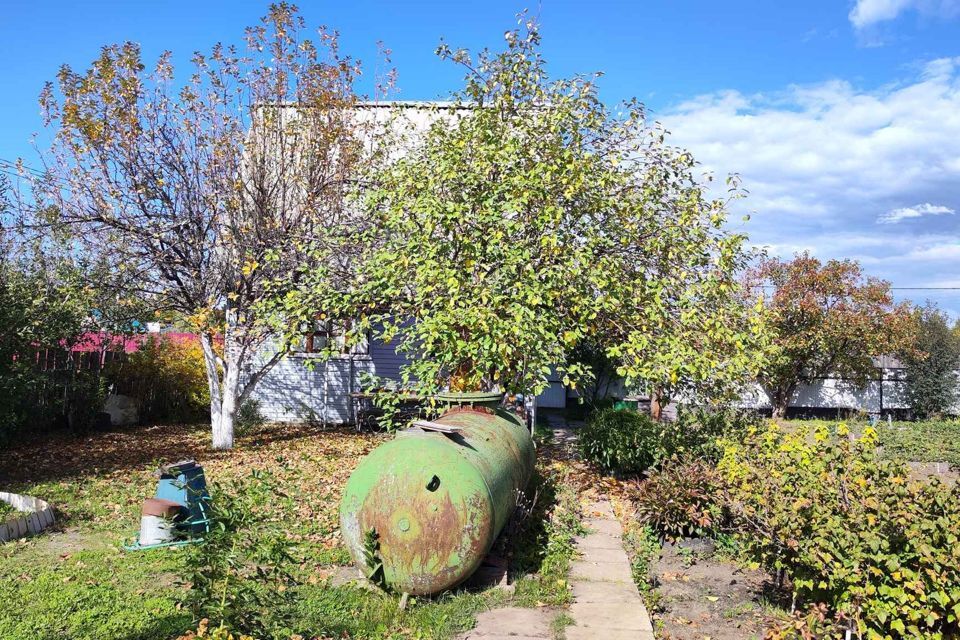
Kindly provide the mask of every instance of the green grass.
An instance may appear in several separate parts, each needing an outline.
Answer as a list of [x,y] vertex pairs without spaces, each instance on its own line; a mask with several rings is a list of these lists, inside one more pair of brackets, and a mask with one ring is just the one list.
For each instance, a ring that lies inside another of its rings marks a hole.
[[534,426],[533,437],[538,446],[551,444],[553,442],[554,434],[549,422],[546,416],[542,414],[538,414]]
[[13,516],[19,512],[8,503],[4,501],[0,500],[0,524]]
[[575,624],[574,618],[565,612],[561,612],[551,621],[551,632],[555,638],[563,638],[565,635],[565,630],[569,627]]
[[505,553],[511,565],[511,571],[516,577],[514,599],[516,605],[529,607],[548,605],[561,606],[569,603],[570,597],[567,581],[568,570],[575,553],[574,538],[584,533],[579,506],[579,495],[564,465],[548,467],[541,466],[532,483],[537,500],[513,536]]
[[0,476],[12,479],[10,489],[43,498],[56,505],[58,522],[53,532],[0,546],[0,637],[4,640],[161,640],[175,638],[198,625],[187,608],[187,553],[183,548],[126,553],[120,547],[138,528],[140,502],[152,494],[156,481],[151,472],[161,463],[193,456],[203,464],[210,483],[221,483],[247,476],[252,469],[270,470],[283,494],[268,508],[273,524],[287,532],[294,561],[288,568],[299,582],[283,594],[283,616],[278,615],[271,637],[289,639],[291,635],[366,638],[444,639],[471,628],[478,612],[498,606],[562,605],[569,600],[566,576],[579,523],[576,488],[567,479],[570,463],[551,459],[550,445],[539,448],[537,472],[530,491],[538,496],[527,519],[513,527],[498,550],[509,558],[516,587],[513,595],[499,589],[457,590],[432,598],[415,598],[400,612],[396,596],[358,586],[332,586],[330,579],[352,561],[340,541],[337,511],[343,485],[358,460],[384,437],[310,430],[263,431],[244,436],[232,453],[210,451],[206,429],[170,427],[97,435],[85,440],[51,440],[0,455]]
[[661,550],[661,543],[653,529],[649,526],[639,524],[635,520],[631,520],[626,523],[624,535],[624,545],[631,559],[632,576],[649,610],[653,612],[658,610],[659,595],[655,590],[655,577],[652,573],[653,564]]
[[397,597],[358,586],[331,587],[323,585],[300,588],[296,594],[296,617],[298,629],[315,633],[319,630],[331,637],[371,638],[446,638],[473,627],[476,613],[506,603],[507,595],[501,589],[475,593],[464,591],[452,592],[430,599],[411,598],[405,610],[399,610]]
[[91,550],[55,553],[41,536],[0,549],[0,637],[12,639],[81,638],[93,640],[142,640],[173,637],[191,624],[190,614],[177,609],[176,587],[170,585],[179,568],[178,553],[125,554],[94,535],[87,539],[73,538],[73,542],[87,544]]
[[[875,427],[884,456],[892,459],[917,462],[944,462],[960,466],[960,421],[952,420],[900,421],[889,423],[882,419]],[[807,420],[793,420],[784,422],[787,426],[798,425],[834,424],[839,421]],[[860,432],[867,427],[867,422],[847,422],[855,432]]]
[[876,428],[878,432],[884,455],[902,460],[921,462],[946,462],[960,466],[960,421],[938,421],[894,422],[890,425],[881,421]]

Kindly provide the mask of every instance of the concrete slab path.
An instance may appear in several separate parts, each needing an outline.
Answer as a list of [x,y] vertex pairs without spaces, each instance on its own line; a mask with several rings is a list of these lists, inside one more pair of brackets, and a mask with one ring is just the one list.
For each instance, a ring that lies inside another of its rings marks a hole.
[[[623,547],[621,527],[608,500],[602,499],[587,506],[584,523],[590,532],[575,539],[580,557],[572,563],[569,576],[574,601],[568,613],[575,623],[562,631],[566,640],[654,640],[651,622],[632,577],[629,560]],[[551,640],[555,636],[550,624],[557,614],[556,610],[506,607],[480,613],[474,629],[458,636],[458,640]],[[571,447],[576,438],[575,432],[561,416],[547,414],[555,440]]]
[[480,613],[477,617],[477,623],[474,629],[458,636],[458,640],[550,640],[553,636],[551,630],[551,622],[556,614],[555,610],[533,609],[514,607],[504,607]]
[[585,524],[590,532],[576,539],[576,544],[581,557],[572,564],[570,574],[574,600],[569,612],[575,624],[565,629],[565,640],[581,640],[591,638],[606,640],[653,640],[654,636],[651,622],[632,577],[629,560],[622,544],[622,528],[614,515],[609,500],[603,499],[588,506]]

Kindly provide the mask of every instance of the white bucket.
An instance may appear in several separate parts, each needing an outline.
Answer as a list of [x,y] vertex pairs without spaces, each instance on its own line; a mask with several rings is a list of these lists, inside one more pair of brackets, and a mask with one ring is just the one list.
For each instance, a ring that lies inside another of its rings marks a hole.
[[143,515],[141,518],[139,541],[140,545],[153,545],[166,543],[174,540],[174,523],[170,520],[159,516],[149,515]]

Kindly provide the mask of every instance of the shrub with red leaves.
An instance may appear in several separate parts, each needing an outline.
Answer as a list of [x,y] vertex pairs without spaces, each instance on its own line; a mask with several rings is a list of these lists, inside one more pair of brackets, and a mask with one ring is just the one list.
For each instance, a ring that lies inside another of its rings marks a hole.
[[702,460],[671,458],[657,470],[648,473],[646,479],[638,481],[633,492],[633,500],[638,520],[652,527],[663,539],[672,540],[684,537],[705,535],[718,524],[722,511],[717,498],[719,491],[719,480],[713,467]]

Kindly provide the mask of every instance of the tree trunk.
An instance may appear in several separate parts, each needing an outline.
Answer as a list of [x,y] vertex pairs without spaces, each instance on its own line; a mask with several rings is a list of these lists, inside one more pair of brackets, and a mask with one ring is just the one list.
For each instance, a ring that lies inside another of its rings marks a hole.
[[223,450],[232,449],[234,442],[234,427],[238,406],[239,368],[237,364],[226,359],[225,364],[225,373],[221,393],[221,405],[218,422],[213,423],[212,444],[214,449]]
[[663,408],[662,403],[663,398],[662,396],[662,392],[658,387],[654,387],[651,391],[650,396],[650,415],[653,420],[660,421],[662,417],[662,412]]
[[795,384],[789,387],[773,389],[766,388],[765,390],[770,400],[772,411],[772,418],[781,420],[784,419],[792,397],[796,388]]
[[210,395],[210,414],[212,433],[212,445],[214,449],[229,449],[233,447],[234,425],[237,401],[237,390],[239,382],[239,367],[234,363],[219,358],[214,348],[212,334],[201,334],[201,340]]

